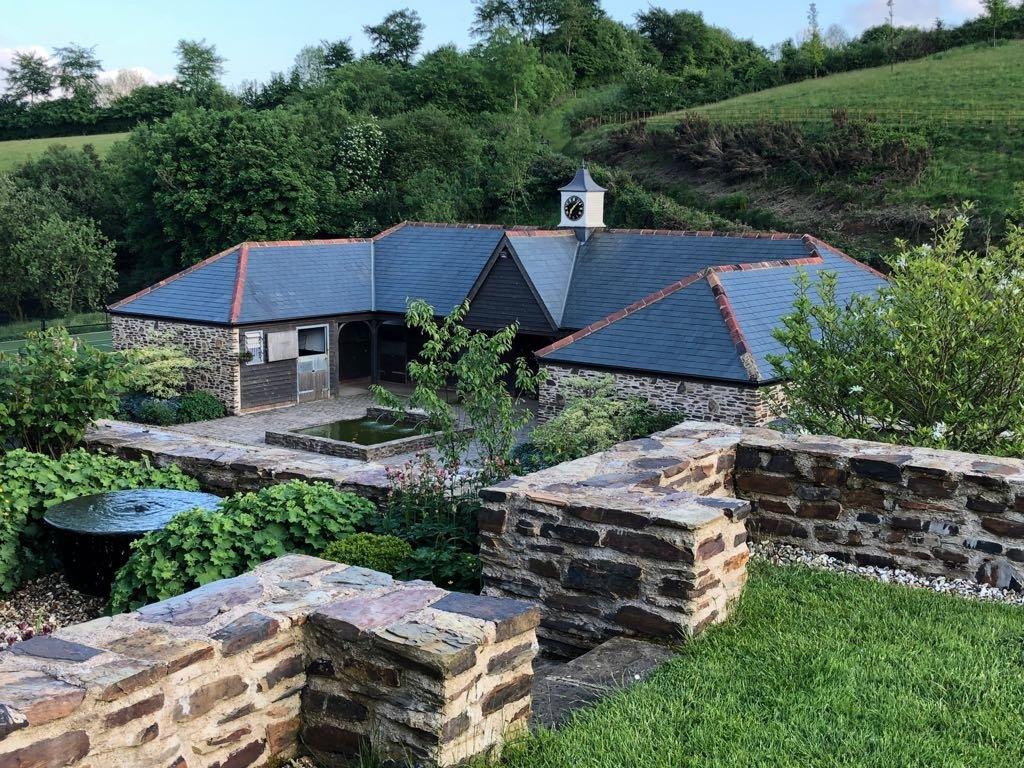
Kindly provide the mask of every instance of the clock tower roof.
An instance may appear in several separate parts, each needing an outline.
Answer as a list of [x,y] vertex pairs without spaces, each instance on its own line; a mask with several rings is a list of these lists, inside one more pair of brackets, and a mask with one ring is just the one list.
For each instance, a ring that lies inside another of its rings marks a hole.
[[562,192],[605,192],[607,190],[596,183],[588,171],[585,167],[581,167],[577,172],[573,180],[558,190]]

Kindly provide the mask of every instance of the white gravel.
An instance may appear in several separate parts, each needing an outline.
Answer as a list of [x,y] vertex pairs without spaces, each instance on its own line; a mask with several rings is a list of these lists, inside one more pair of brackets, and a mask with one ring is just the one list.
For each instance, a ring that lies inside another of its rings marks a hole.
[[916,574],[903,570],[850,564],[824,554],[816,554],[787,544],[770,541],[750,544],[752,557],[779,565],[802,565],[819,569],[855,574],[876,581],[920,588],[977,600],[995,601],[1024,605],[1024,593],[1001,589],[963,579],[953,579],[942,576],[931,576]]

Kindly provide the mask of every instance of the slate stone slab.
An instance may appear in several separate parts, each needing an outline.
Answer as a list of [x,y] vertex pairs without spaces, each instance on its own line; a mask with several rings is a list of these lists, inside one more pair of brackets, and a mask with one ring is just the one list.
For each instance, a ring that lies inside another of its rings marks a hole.
[[252,574],[245,575],[212,583],[186,594],[140,608],[137,613],[142,621],[154,623],[165,623],[177,626],[203,626],[214,618],[236,606],[259,599],[263,593],[263,588],[257,577]]
[[414,587],[382,595],[363,595],[343,599],[325,606],[310,617],[312,622],[336,633],[342,640],[354,640],[370,630],[393,623],[410,613],[431,605],[444,596],[445,592],[435,587]]
[[63,640],[47,635],[40,635],[19,643],[14,644],[8,651],[14,655],[27,656],[49,660],[79,663],[87,660],[104,652],[81,644]]
[[42,672],[30,671],[0,672],[0,739],[12,732],[28,725],[37,726],[65,717],[76,709],[85,697],[85,689],[64,682]]
[[537,626],[540,621],[540,613],[537,607],[528,602],[506,598],[482,596],[459,593],[452,593],[433,604],[435,609],[496,623],[496,640],[500,642]]
[[256,612],[250,612],[230,623],[211,635],[213,639],[221,642],[221,653],[225,656],[234,655],[258,643],[270,638],[278,632],[280,624],[277,620]]

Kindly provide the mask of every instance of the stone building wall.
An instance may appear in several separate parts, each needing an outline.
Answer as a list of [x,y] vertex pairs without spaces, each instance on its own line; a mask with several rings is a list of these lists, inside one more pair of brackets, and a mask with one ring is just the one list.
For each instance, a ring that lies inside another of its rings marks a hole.
[[661,410],[678,411],[689,419],[729,423],[744,426],[761,426],[780,416],[773,405],[781,394],[778,386],[755,387],[713,383],[692,379],[603,370],[548,363],[541,363],[548,379],[540,386],[538,418],[545,420],[554,416],[562,409],[564,402],[564,379],[573,375],[591,380],[610,375],[614,378],[616,392],[623,397],[640,396]]
[[753,503],[752,529],[755,535],[778,540],[864,566],[896,567],[919,573],[974,580],[1003,588],[1024,589],[1024,461],[827,437],[782,435],[768,430],[744,436],[738,447],[734,493]]
[[118,350],[151,345],[178,344],[201,365],[188,373],[188,382],[191,387],[208,391],[219,399],[231,413],[238,413],[241,409],[239,344],[237,332],[230,328],[159,320],[113,314],[111,320],[114,348]]
[[294,554],[264,564],[249,574],[218,582],[132,613],[99,619],[16,644],[0,656],[0,768],[53,768],[76,765],[128,768],[239,768],[279,763],[295,753],[299,741],[330,765],[370,748],[386,760],[414,759],[422,765],[450,765],[495,747],[525,729],[531,708],[532,662],[536,648],[537,611],[521,602],[449,593],[424,582],[397,583],[385,574]]
[[743,521],[749,511],[749,503],[725,497],[731,478],[737,431],[709,424],[621,444],[609,451],[506,482],[484,491],[485,507],[479,514],[484,593],[530,600],[542,607],[542,621],[538,633],[547,651],[573,657],[613,637],[623,635],[673,642],[699,634],[707,625],[724,620],[746,581],[747,535]]

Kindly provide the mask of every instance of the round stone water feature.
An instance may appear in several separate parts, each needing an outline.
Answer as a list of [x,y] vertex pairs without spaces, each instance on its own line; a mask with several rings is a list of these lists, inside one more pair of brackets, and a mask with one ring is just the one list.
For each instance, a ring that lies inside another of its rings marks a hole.
[[63,564],[66,578],[73,587],[88,594],[106,596],[116,573],[128,560],[130,543],[147,532],[164,527],[175,514],[198,507],[212,510],[222,500],[213,494],[163,489],[137,489],[106,492],[73,499],[54,506],[44,515],[44,520],[53,532],[59,558]]

